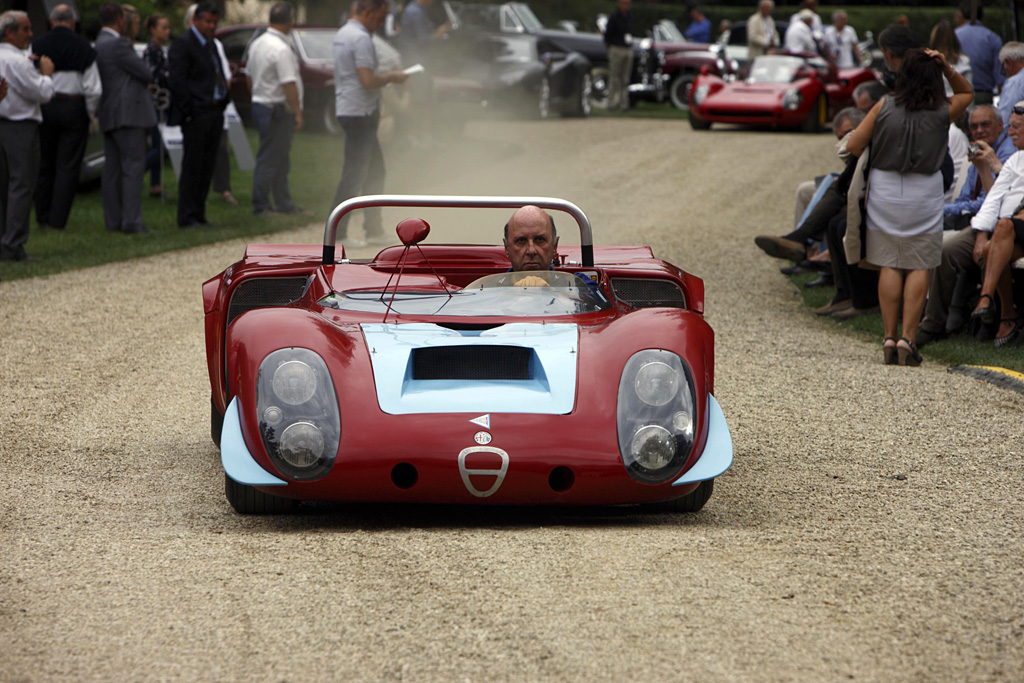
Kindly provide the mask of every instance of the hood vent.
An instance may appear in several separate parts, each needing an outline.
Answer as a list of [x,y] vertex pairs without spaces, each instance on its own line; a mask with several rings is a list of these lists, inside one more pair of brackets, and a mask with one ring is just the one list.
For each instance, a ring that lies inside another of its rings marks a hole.
[[515,346],[485,345],[460,345],[420,348],[412,350],[412,380],[532,380],[531,363],[534,354],[533,349]]

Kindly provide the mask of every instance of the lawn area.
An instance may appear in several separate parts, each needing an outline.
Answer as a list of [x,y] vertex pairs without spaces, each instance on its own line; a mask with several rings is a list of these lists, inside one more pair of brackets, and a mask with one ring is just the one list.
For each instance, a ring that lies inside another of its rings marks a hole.
[[[314,212],[316,216],[281,216],[257,217],[253,215],[251,203],[252,173],[239,171],[232,158],[231,188],[240,205],[231,206],[211,191],[208,202],[207,218],[214,227],[184,230],[177,228],[176,215],[177,184],[168,164],[163,175],[166,200],[148,197],[148,174],[144,184],[143,210],[146,226],[153,235],[128,235],[107,232],[104,228],[101,191],[98,183],[80,190],[75,200],[66,230],[38,229],[32,217],[32,227],[26,249],[29,254],[39,258],[36,262],[0,262],[0,279],[11,280],[49,274],[197,246],[228,239],[266,234],[326,219],[337,182],[340,176],[343,138],[316,133],[303,133],[295,136],[289,185],[297,204]],[[248,130],[254,154],[257,146],[255,130]]]
[[[966,334],[958,334],[930,344],[920,350],[925,360],[950,365],[972,365],[988,367],[999,367],[1024,374],[1024,347],[995,349],[992,342],[980,342]],[[824,322],[847,330],[876,342],[880,348],[883,335],[881,315],[876,313],[842,321],[827,317],[819,318]],[[801,293],[805,304],[811,309],[828,304],[834,293],[834,287],[803,288],[803,284],[818,277],[818,273],[805,273],[790,277]],[[815,317],[809,310],[808,315]]]

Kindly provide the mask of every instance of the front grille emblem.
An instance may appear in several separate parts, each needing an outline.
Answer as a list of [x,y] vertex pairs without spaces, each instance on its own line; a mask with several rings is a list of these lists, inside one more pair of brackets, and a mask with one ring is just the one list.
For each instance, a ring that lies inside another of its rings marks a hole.
[[[463,483],[469,492],[476,497],[485,498],[494,494],[502,484],[508,469],[509,457],[507,453],[499,448],[487,446],[474,446],[462,450],[458,457],[458,466]],[[494,454],[500,457],[502,463],[498,469],[489,469],[485,468],[475,469],[469,469],[466,464],[467,457],[475,453],[487,453]],[[493,484],[487,489],[482,491],[476,487],[471,479],[475,476],[480,477],[495,477]]]

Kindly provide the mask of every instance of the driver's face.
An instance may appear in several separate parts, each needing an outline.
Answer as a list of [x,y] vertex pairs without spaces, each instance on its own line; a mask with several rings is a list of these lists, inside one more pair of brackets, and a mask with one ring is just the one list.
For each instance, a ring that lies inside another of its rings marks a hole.
[[509,234],[505,246],[507,255],[514,271],[549,270],[557,247],[557,238],[552,239],[552,229],[547,215],[539,211],[522,216],[518,213],[513,216],[509,223]]

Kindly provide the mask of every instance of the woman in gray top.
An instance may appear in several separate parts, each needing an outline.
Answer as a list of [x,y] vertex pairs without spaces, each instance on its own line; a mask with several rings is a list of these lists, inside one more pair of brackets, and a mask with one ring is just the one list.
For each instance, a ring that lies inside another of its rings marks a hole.
[[[948,128],[966,109],[974,98],[970,83],[950,65],[942,54],[933,50],[912,49],[907,51],[899,67],[894,92],[877,103],[853,133],[846,148],[858,157],[870,146],[870,165],[866,209],[866,259],[881,268],[878,290],[884,328],[883,353],[886,364],[920,365],[921,357],[913,343],[926,298],[931,270],[940,264],[944,197],[941,167],[947,153]],[[953,87],[953,97],[945,99],[943,73]],[[903,306],[903,336],[897,339],[901,302]]]

